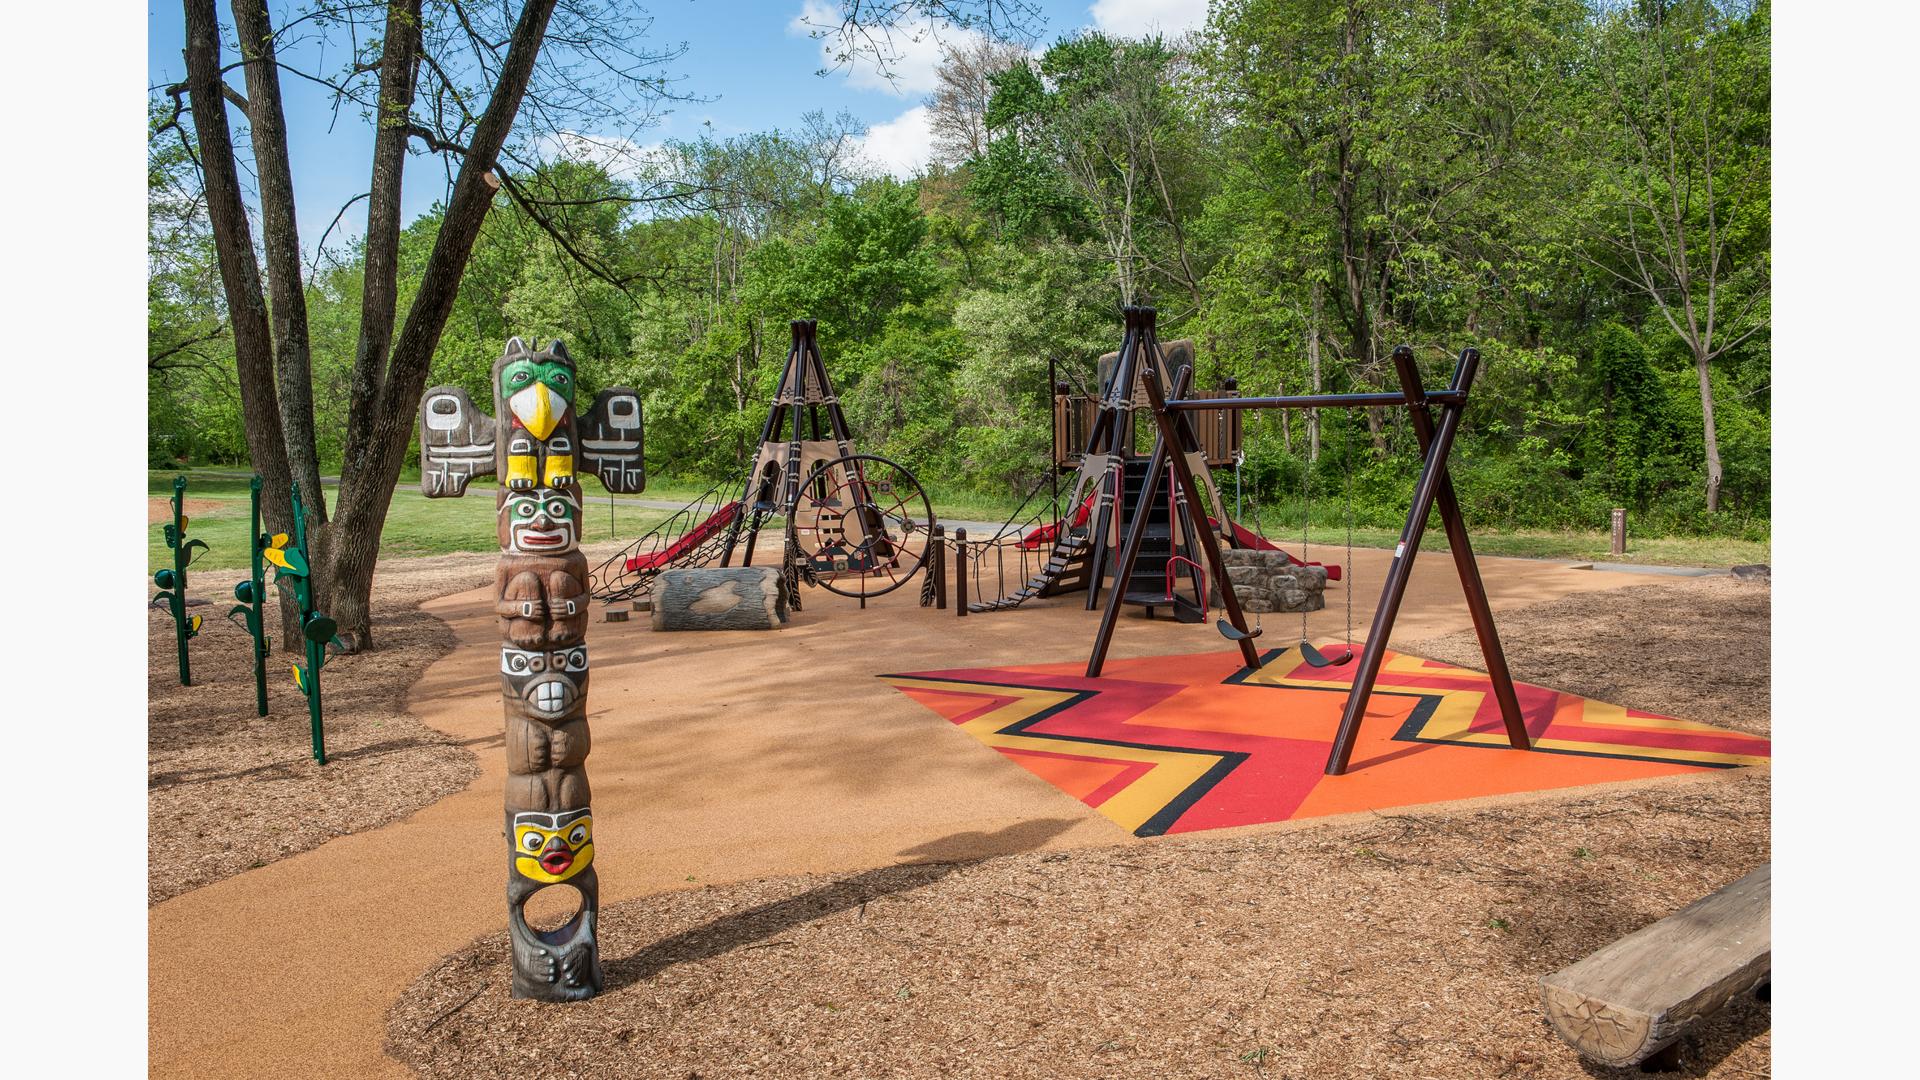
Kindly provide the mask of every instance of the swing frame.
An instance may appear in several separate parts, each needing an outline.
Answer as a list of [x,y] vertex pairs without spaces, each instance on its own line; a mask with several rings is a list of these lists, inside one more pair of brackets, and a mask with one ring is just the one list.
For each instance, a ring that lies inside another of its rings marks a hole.
[[[1462,349],[1447,389],[1430,392],[1423,385],[1411,348],[1401,344],[1392,355],[1401,393],[1357,393],[1201,399],[1166,396],[1157,363],[1156,311],[1150,307],[1125,307],[1126,345],[1137,351],[1132,363],[1145,365],[1143,380],[1157,431],[1144,488],[1151,491],[1170,466],[1181,499],[1191,514],[1195,482],[1184,454],[1168,452],[1193,442],[1187,412],[1209,410],[1405,407],[1424,461],[1324,771],[1332,777],[1345,773],[1431,511],[1437,506],[1510,745],[1524,751],[1532,747],[1447,465],[1480,358],[1476,348]],[[1232,627],[1243,635],[1237,643],[1248,670],[1262,667],[1231,581],[1223,570],[1219,539],[1210,528],[1195,529],[1201,556],[1221,589],[1221,606]],[[1110,591],[1087,667],[1088,678],[1100,676],[1117,621],[1122,591]],[[1120,553],[1122,580],[1130,574],[1142,545],[1147,514],[1132,521]],[[1192,378],[1185,365],[1168,383],[1178,390]]]

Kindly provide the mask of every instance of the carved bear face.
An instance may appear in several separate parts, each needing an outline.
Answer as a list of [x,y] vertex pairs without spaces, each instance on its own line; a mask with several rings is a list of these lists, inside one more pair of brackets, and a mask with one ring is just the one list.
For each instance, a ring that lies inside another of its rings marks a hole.
[[577,546],[581,505],[572,493],[562,488],[535,488],[508,492],[500,508],[501,542],[508,551],[521,554],[550,555],[572,552]]
[[585,697],[589,667],[586,646],[582,644],[568,648],[551,650],[525,650],[503,645],[501,669],[507,691],[537,718],[550,721],[564,717]]

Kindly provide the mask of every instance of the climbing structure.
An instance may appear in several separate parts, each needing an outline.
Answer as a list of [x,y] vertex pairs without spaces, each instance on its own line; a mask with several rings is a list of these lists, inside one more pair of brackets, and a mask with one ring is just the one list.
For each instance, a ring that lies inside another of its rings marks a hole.
[[790,606],[801,607],[797,585],[802,581],[865,600],[900,587],[925,564],[933,521],[930,502],[910,471],[886,459],[857,452],[818,345],[816,320],[793,320],[791,343],[752,462],[743,481],[717,486],[592,572],[593,595],[604,602],[648,600],[657,574],[669,568],[752,563],[766,554],[756,548],[762,530],[779,521],[785,530],[781,554]]
[[[1197,622],[1204,616],[1206,584],[1198,559],[1196,521],[1189,518],[1170,475],[1147,491],[1148,457],[1138,451],[1135,416],[1150,407],[1144,378],[1165,378],[1194,364],[1194,343],[1188,339],[1154,345],[1161,364],[1142,364],[1136,344],[1142,329],[1129,318],[1120,350],[1100,357],[1097,367],[1101,391],[1097,397],[1072,395],[1064,383],[1056,384],[1054,407],[1054,455],[1056,466],[1075,470],[1063,517],[1047,523],[1021,518],[1021,510],[993,536],[968,541],[963,566],[974,601],[959,606],[963,614],[1007,610],[1033,599],[1086,589],[1088,610],[1098,606],[1101,587],[1119,589],[1123,602],[1152,612],[1164,606],[1182,622]],[[1223,408],[1193,416],[1184,453],[1207,512],[1205,524],[1226,546],[1279,550],[1228,517],[1211,468],[1238,465],[1241,431],[1238,412]],[[1144,548],[1130,573],[1121,576],[1115,553],[1136,514],[1146,516]],[[1182,390],[1196,399],[1237,398],[1237,388],[1230,379],[1219,392]],[[1003,587],[1008,566],[1015,567],[1013,591]],[[1329,578],[1340,579],[1340,567],[1328,567]],[[1162,396],[1170,396],[1171,388],[1162,382]]]

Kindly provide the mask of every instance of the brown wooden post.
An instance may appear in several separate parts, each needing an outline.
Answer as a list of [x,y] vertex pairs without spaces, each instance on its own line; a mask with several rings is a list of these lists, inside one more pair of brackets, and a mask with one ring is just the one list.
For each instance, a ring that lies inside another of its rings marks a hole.
[[1615,556],[1623,556],[1626,551],[1626,510],[1622,508],[1614,508],[1611,512],[1611,553]]
[[947,568],[945,558],[945,528],[937,523],[932,526],[926,558],[927,572],[933,576],[935,603],[936,610],[945,610],[948,605],[948,594]]
[[953,538],[954,556],[954,591],[956,614],[960,617],[968,616],[967,539],[967,532],[964,527],[955,529]]
[[[1384,650],[1405,591],[1429,514],[1432,509],[1460,419],[1462,401],[1455,397],[1442,406],[1442,417],[1428,449],[1403,530],[1392,559],[1382,593],[1325,768],[1326,775],[1342,775],[1347,768],[1364,711],[1384,658]],[[1452,389],[1465,393],[1478,366],[1478,350],[1465,350]]]

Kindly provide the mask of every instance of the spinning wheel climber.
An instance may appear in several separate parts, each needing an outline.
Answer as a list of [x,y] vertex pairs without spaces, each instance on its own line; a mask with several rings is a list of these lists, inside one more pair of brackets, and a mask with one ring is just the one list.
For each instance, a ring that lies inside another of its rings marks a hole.
[[[791,322],[792,341],[761,436],[758,452],[741,491],[738,514],[729,522],[718,565],[728,566],[737,555],[743,565],[751,565],[759,533],[774,517],[786,518],[786,538],[781,548],[791,589],[801,580],[865,602],[903,586],[926,562],[933,521],[930,501],[909,469],[883,457],[855,452],[849,429],[820,352],[816,319]],[[798,608],[798,594],[789,596],[791,606]]]

